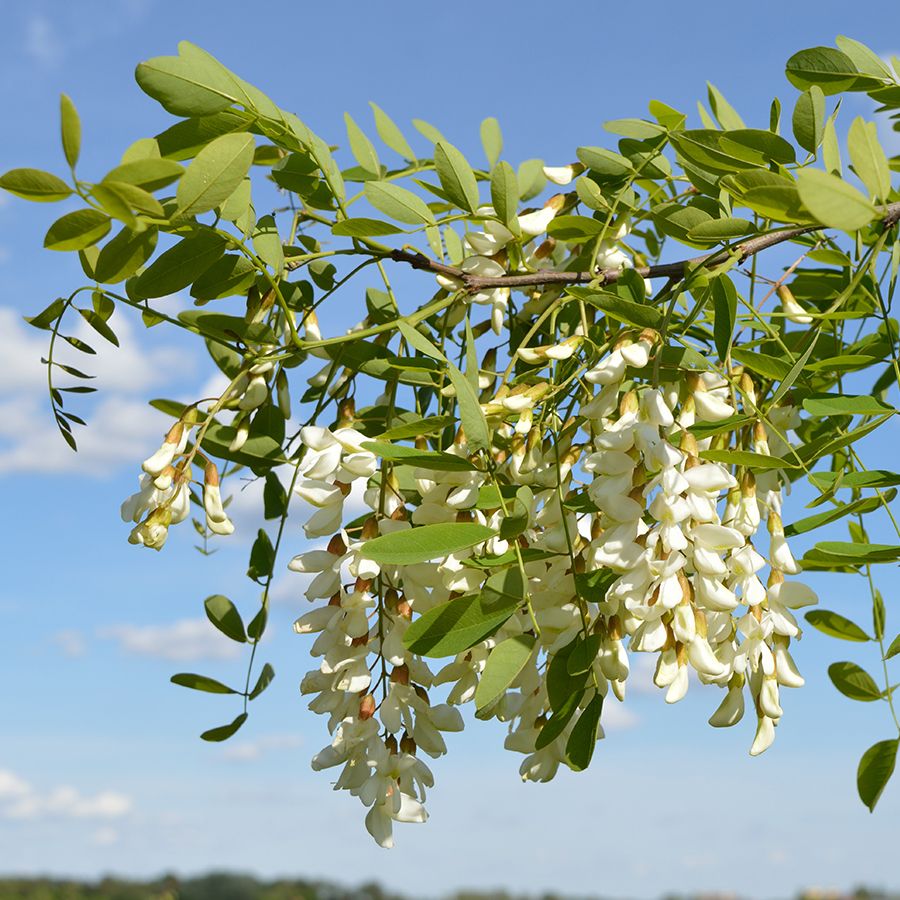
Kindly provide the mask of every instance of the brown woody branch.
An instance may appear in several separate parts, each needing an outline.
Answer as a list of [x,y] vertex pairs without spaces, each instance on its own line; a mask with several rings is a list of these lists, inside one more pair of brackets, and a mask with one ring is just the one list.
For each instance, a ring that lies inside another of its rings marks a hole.
[[[434,261],[422,254],[403,250],[392,250],[388,257],[393,260],[406,263],[417,269],[425,270],[457,279],[470,291],[507,287],[512,288],[543,285],[566,285],[593,282],[603,285],[615,283],[624,271],[621,267],[578,272],[549,271],[488,277],[467,273],[456,267]],[[663,278],[679,280],[691,269],[701,266],[710,268],[726,262],[737,252],[739,264],[761,251],[805,234],[822,230],[828,226],[822,225],[792,227],[750,238],[726,250],[720,250],[672,263],[635,267],[634,271],[646,279]],[[886,230],[900,222],[900,201],[886,205],[882,225]]]

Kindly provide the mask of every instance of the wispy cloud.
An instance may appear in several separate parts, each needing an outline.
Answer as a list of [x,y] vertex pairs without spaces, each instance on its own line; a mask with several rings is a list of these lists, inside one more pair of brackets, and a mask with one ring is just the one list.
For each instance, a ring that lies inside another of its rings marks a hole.
[[87,643],[83,634],[77,630],[73,629],[66,629],[53,635],[51,639],[53,643],[57,645],[65,656],[72,658],[83,656],[87,650]]
[[132,810],[132,799],[123,793],[108,790],[93,794],[84,794],[70,786],[55,787],[47,791],[40,791],[28,782],[9,770],[0,770],[0,818],[15,820],[31,820],[57,818],[82,819],[114,819],[122,817]]
[[52,21],[46,16],[40,13],[35,13],[26,20],[23,48],[25,52],[34,62],[43,67],[49,68],[60,63],[64,56],[64,48],[59,35]]
[[[116,315],[112,322],[121,344],[118,349],[104,343],[78,316],[66,332],[97,347],[96,357],[70,353],[59,360],[98,377],[89,384],[99,388],[100,393],[78,401],[74,410],[88,420],[90,426],[78,432],[79,452],[74,454],[61,439],[50,414],[46,394],[46,368],[39,360],[46,355],[47,336],[26,325],[17,311],[0,306],[0,358],[4,359],[6,375],[0,391],[0,473],[30,471],[75,471],[101,475],[126,462],[136,465],[152,450],[168,426],[169,419],[148,406],[143,398],[154,388],[192,375],[192,358],[172,346],[145,347],[128,317]],[[62,384],[76,381],[64,375]]]
[[223,757],[231,761],[240,762],[249,762],[257,760],[263,755],[271,751],[288,750],[300,747],[303,742],[299,735],[281,734],[261,736],[258,740],[233,744],[225,747],[223,751]]
[[98,637],[115,641],[123,652],[170,661],[192,661],[202,659],[233,659],[241,653],[240,646],[219,634],[206,619],[185,619],[166,625],[137,625],[125,624],[109,626],[98,630]]

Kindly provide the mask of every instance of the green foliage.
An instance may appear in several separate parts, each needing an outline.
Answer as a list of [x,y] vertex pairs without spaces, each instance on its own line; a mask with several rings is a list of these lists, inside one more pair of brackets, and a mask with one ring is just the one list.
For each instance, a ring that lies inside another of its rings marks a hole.
[[[387,673],[386,627],[400,628],[405,656],[448,658],[467,671],[479,718],[491,718],[528,676],[547,689],[529,723],[534,749],[579,771],[591,763],[605,706],[620,689],[617,655],[638,641],[632,616],[612,612],[610,586],[638,564],[602,562],[606,532],[617,527],[608,496],[570,477],[646,453],[639,440],[612,452],[598,438],[633,413],[646,425],[657,386],[674,414],[665,434],[685,473],[699,465],[734,476],[713,518],[726,506],[805,478],[819,493],[783,535],[818,533],[801,566],[864,577],[872,603],[872,634],[842,614],[819,608],[805,615],[814,630],[879,651],[883,684],[854,662],[833,663],[828,675],[844,697],[894,704],[886,664],[900,653],[891,612],[872,581],[873,568],[900,560],[900,544],[870,541],[866,522],[888,523],[900,475],[864,467],[864,439],[895,419],[900,357],[892,305],[900,263],[900,197],[875,122],[859,116],[846,129],[833,96],[862,92],[897,119],[900,89],[895,73],[864,45],[842,36],[835,46],[803,49],[787,60],[786,77],[800,92],[790,109],[790,141],[777,100],[763,123],[746,121],[711,82],[697,120],[654,100],[647,116],[606,122],[614,146],[580,146],[575,165],[546,168],[538,158],[506,162],[498,120],[486,118],[478,129],[487,165],[474,165],[431,124],[412,120],[430,146],[418,157],[400,127],[373,102],[374,132],[348,115],[338,148],[193,43],[138,65],[135,77],[142,90],[180,120],[127,148],[119,164],[94,183],[79,169],[82,125],[69,97],[60,98],[62,155],[72,179],[25,167],[0,175],[0,189],[36,203],[78,199],[46,232],[46,248],[77,253],[88,283],[27,320],[47,334],[50,405],[62,437],[74,450],[80,417],[66,406],[90,378],[59,351],[95,355],[94,347],[70,332],[72,317],[116,345],[115,307],[135,309],[147,328],[162,324],[201,338],[229,385],[217,398],[152,402],[190,433],[171,468],[207,520],[194,519],[204,555],[232,528],[219,479],[261,477],[266,522],[251,546],[247,573],[262,601],[246,625],[234,602],[216,593],[203,604],[211,624],[230,640],[252,646],[242,692],[204,675],[181,673],[172,682],[202,692],[238,695],[243,708],[233,722],[204,731],[203,740],[225,741],[245,724],[248,706],[275,677],[267,662],[254,677],[253,656],[267,624],[270,585],[282,566],[294,490],[322,510],[305,525],[372,601],[349,641],[365,664],[353,693],[386,691],[414,671]],[[898,741],[890,738],[865,751],[858,773],[858,794],[872,810],[893,771]],[[645,526],[655,522],[658,460],[624,480],[616,504],[639,504]],[[691,628],[704,625],[708,611],[687,591],[697,621],[685,623],[669,604],[661,614],[664,646],[682,668]],[[160,549],[174,505],[170,497],[137,523],[130,539]],[[330,519],[356,482],[366,490],[367,511],[354,520]],[[388,275],[394,265],[419,270],[427,289],[402,297]],[[790,267],[762,275],[768,249],[790,243]],[[322,336],[316,312],[339,303],[340,334]],[[342,568],[329,615],[350,618]],[[198,308],[169,313],[162,299],[183,290]],[[260,181],[284,200],[258,207]],[[782,536],[776,508],[766,508],[774,545]],[[561,605],[545,596],[564,584],[570,600]],[[772,577],[761,611],[782,582]],[[336,452],[339,467],[323,477],[326,462]],[[698,577],[688,552],[684,578]],[[552,586],[537,576],[552,564]]]

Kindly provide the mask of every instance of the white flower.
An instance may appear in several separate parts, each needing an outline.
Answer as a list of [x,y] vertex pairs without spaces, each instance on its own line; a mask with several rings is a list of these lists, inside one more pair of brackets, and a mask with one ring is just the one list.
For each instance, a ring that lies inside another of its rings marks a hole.
[[575,163],[564,166],[556,167],[544,166],[542,170],[544,175],[548,181],[558,185],[563,186],[570,184],[577,175],[584,171],[584,166],[579,163]]
[[545,232],[549,224],[556,215],[556,209],[552,206],[546,206],[541,209],[530,213],[518,216],[517,219],[521,232],[525,235],[530,236],[537,236]]

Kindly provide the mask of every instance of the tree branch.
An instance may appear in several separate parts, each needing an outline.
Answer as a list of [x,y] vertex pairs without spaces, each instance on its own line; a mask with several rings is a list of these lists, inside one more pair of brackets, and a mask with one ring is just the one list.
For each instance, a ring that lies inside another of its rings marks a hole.
[[[420,253],[394,249],[388,255],[391,260],[408,264],[414,268],[457,279],[470,291],[500,288],[513,288],[543,285],[564,285],[585,283],[595,281],[602,285],[611,284],[617,281],[625,270],[620,268],[597,269],[592,272],[549,271],[488,277],[470,274],[456,267],[434,261]],[[636,267],[632,270],[647,279],[661,278],[680,279],[684,277],[688,268],[700,266],[711,267],[727,261],[735,251],[739,253],[739,263],[761,251],[802,235],[826,229],[824,225],[792,227],[750,238],[728,249],[715,251],[672,263]],[[900,201],[886,205],[882,224],[885,230],[895,226],[900,220]]]

